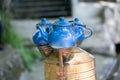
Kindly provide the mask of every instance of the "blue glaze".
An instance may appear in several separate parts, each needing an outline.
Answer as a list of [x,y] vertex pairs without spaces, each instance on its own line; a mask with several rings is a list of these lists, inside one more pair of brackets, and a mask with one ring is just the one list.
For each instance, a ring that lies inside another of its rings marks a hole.
[[[77,17],[76,19],[75,17],[73,24],[73,29],[76,35],[77,36],[78,36],[76,40],[77,40],[77,42],[83,41],[83,40],[88,38],[92,36],[93,32],[91,28],[87,27],[84,25],[82,25],[82,24]],[[89,35],[85,36],[85,31],[88,30],[90,32]]]
[[37,29],[33,35],[33,40],[34,42],[37,46],[41,45],[45,46],[43,45],[48,45],[48,34],[50,31],[51,29],[52,31],[52,24],[45,19],[47,18],[43,18],[40,23],[38,23],[36,27]]
[[36,29],[40,29],[42,27],[44,31],[45,32],[49,33],[52,28],[52,23],[46,20],[46,18],[42,18],[41,22],[40,22],[36,25]]
[[42,32],[40,30],[36,30],[34,34],[33,35],[33,40],[36,45],[37,46],[41,45],[42,46],[49,44],[48,43],[47,39],[48,35],[44,33],[43,35]]
[[[33,39],[34,43],[38,46],[40,45],[42,46],[49,45],[53,48],[58,48],[56,49],[65,48],[69,48],[75,46],[77,42],[79,42],[83,41],[83,40],[88,38],[91,37],[93,32],[92,29],[81,24],[82,23],[78,20],[80,19],[75,18],[72,24],[71,24],[62,17],[60,19],[53,24],[52,24],[49,22],[44,18],[42,19],[40,23],[38,23],[36,27],[37,29],[33,35]],[[88,30],[90,32],[89,35],[85,35],[85,31]]]
[[69,22],[67,21],[62,17],[58,20],[60,21],[55,22],[53,26],[53,30],[49,33],[48,38],[48,42],[51,47],[56,48],[67,48],[75,46],[75,42],[76,44],[75,39],[74,33],[71,27]]

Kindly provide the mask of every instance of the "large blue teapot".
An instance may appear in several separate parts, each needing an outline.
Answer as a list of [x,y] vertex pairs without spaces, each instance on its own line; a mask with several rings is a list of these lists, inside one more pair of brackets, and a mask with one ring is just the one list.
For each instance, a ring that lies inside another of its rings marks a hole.
[[33,35],[33,40],[34,42],[37,46],[42,45],[40,46],[48,45],[48,34],[52,29],[52,24],[45,19],[47,18],[43,18],[40,23],[38,23],[36,27],[37,29]]
[[62,17],[58,20],[60,21],[56,21],[53,25],[53,30],[51,31],[50,32],[48,36],[48,42],[51,47],[56,48],[67,48],[75,46],[76,42],[76,40],[79,36],[78,34],[77,37],[71,26],[71,24]]

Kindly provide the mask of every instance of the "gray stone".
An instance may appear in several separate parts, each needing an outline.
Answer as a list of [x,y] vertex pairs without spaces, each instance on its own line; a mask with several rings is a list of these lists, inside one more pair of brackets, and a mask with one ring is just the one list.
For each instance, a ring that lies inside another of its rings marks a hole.
[[19,51],[13,48],[9,45],[5,45],[5,47],[3,51],[0,51],[0,80],[18,80],[19,76],[23,70],[25,68],[21,66],[23,66],[23,65],[21,56],[19,52],[17,52]]

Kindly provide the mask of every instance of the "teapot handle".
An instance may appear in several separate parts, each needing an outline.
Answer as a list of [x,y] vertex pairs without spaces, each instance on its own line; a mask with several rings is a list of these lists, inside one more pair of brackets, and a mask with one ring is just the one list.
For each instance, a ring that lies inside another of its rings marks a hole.
[[[82,27],[89,31],[89,35],[85,36],[84,39],[86,39],[92,36],[93,34],[93,29],[89,27],[86,27],[86,25],[79,24],[75,24],[75,25],[82,26],[84,26]],[[71,26],[74,26],[72,23]],[[68,21],[71,22],[73,21]]]
[[39,27],[39,30],[41,34],[41,37],[46,41],[48,41],[48,36],[43,30],[43,28]]
[[92,28],[88,27],[85,26],[87,25],[83,25],[86,30],[89,31],[89,34],[84,37],[84,39],[86,39],[92,36],[93,35],[93,31]]

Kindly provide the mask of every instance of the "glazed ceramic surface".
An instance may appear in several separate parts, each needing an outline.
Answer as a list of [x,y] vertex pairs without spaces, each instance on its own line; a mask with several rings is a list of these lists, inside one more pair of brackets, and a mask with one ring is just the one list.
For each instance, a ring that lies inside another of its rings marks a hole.
[[[80,22],[78,18],[75,18],[72,25],[74,31],[76,35],[77,37],[78,35],[77,39],[77,43],[78,42],[84,41],[83,40],[88,38],[92,36],[93,32],[93,31],[90,27],[86,27],[86,25],[84,25]],[[87,35],[86,36],[85,31],[89,31],[89,34]]]
[[51,29],[52,31],[52,24],[45,19],[47,18],[43,18],[40,23],[39,22],[36,26],[36,30],[37,29],[33,35],[33,39],[34,43],[38,46],[39,45],[48,45],[48,34],[50,31]]
[[[84,25],[82,25],[78,18],[75,18],[73,22],[71,23],[66,20],[62,17],[60,17],[60,19],[53,24],[52,24],[49,22],[44,18],[42,19],[40,23],[37,24],[36,29],[37,29],[33,35],[33,39],[34,43],[38,46],[39,45],[44,45],[42,46],[49,45],[53,48],[59,48],[57,49],[64,48],[68,48],[72,47],[76,45],[76,43],[81,42],[85,39],[89,38],[90,37],[91,37],[93,32],[91,28],[87,27]],[[87,36],[85,32],[85,31],[89,31],[89,33]]]
[[56,21],[53,25],[53,30],[49,33],[48,38],[48,42],[51,47],[56,48],[67,48],[75,46],[77,37],[79,37],[79,35],[76,36],[76,35],[71,26],[71,24],[62,17],[58,20],[60,21]]

